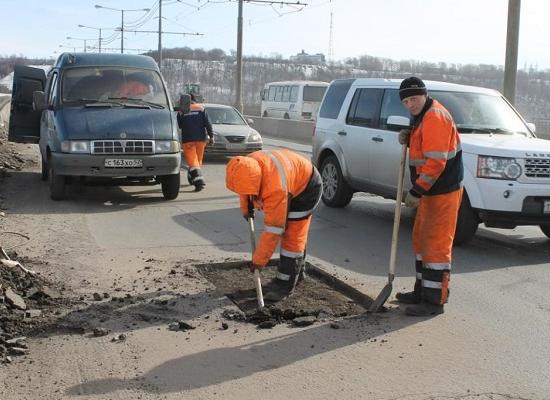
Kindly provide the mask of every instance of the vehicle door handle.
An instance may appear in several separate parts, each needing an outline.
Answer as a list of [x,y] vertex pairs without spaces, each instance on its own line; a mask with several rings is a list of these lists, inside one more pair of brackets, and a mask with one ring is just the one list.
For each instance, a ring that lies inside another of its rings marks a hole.
[[340,131],[339,130],[338,135],[345,136],[347,135],[347,132],[345,131]]
[[383,142],[384,140],[383,138],[379,137],[373,137],[372,140],[378,142]]

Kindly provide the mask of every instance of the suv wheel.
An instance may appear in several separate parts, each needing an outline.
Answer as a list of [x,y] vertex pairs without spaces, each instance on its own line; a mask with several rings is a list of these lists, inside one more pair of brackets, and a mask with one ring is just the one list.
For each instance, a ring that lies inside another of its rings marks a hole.
[[550,238],[550,225],[540,225],[540,228],[543,233],[548,237]]
[[161,180],[161,186],[163,195],[166,200],[172,200],[177,198],[179,193],[180,185],[180,174],[169,175],[163,176]]
[[464,192],[458,215],[457,224],[453,244],[458,246],[466,243],[472,239],[478,228],[480,221],[478,216],[471,206],[466,192]]
[[321,173],[323,184],[323,192],[322,199],[325,204],[330,207],[340,208],[348,205],[352,198],[353,194],[353,190],[345,180],[338,161],[334,154],[325,158],[321,166]]

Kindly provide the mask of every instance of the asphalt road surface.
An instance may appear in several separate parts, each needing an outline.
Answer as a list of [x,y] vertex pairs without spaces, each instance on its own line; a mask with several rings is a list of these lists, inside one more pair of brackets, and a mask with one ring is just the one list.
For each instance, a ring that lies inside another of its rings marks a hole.
[[[454,250],[450,301],[444,315],[423,319],[407,318],[393,301],[390,313],[346,319],[338,331],[321,324],[303,330],[278,326],[270,331],[258,331],[252,326],[234,325],[227,331],[220,331],[216,314],[228,301],[201,295],[207,284],[199,282],[187,290],[180,312],[203,327],[186,334],[167,331],[165,325],[125,325],[129,336],[126,344],[117,345],[105,340],[63,334],[32,340],[29,358],[0,370],[0,399],[68,398],[112,399],[282,399],[550,399],[550,241],[535,227],[523,227],[512,230],[481,229],[470,243]],[[198,194],[184,184],[177,200],[164,202],[159,186],[101,186],[73,185],[66,201],[51,202],[46,184],[40,181],[38,171],[15,172],[5,181],[7,216],[4,230],[21,229],[33,239],[18,250],[30,257],[48,258],[54,278],[62,280],[78,294],[113,290],[114,284],[152,295],[157,281],[141,283],[146,259],[155,260],[159,274],[178,262],[212,262],[230,259],[247,259],[249,250],[247,226],[240,215],[237,197],[224,187],[225,159],[207,160],[203,170],[208,186]],[[386,282],[394,202],[365,194],[356,194],[349,207],[334,210],[321,204],[312,222],[308,252],[310,261],[334,273],[374,297]],[[404,210],[398,250],[396,290],[410,289],[414,279],[414,263],[411,247],[412,212]],[[267,148],[289,147],[308,155],[310,147],[266,139]]]

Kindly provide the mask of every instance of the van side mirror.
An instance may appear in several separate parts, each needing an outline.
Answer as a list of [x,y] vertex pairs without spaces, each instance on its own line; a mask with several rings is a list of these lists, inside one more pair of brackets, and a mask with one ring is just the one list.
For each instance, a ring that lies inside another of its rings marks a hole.
[[536,125],[534,123],[528,122],[527,121],[527,125],[530,130],[534,133],[536,132]]
[[34,91],[33,94],[33,109],[36,111],[42,111],[46,109],[47,107],[45,97],[45,93],[42,91]]
[[255,123],[253,119],[249,118],[246,119],[246,120],[249,126],[250,125],[254,125],[254,123]]
[[398,130],[411,127],[410,126],[410,122],[409,118],[401,116],[393,115],[388,117],[387,121],[387,125],[390,130]]

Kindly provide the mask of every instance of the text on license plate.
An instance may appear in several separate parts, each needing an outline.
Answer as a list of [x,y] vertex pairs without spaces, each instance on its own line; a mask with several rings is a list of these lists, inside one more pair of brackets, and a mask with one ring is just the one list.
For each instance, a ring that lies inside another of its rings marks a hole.
[[550,214],[550,200],[545,200],[544,203],[543,213],[546,214]]
[[143,160],[141,159],[105,159],[105,167],[108,168],[139,168],[143,166]]

